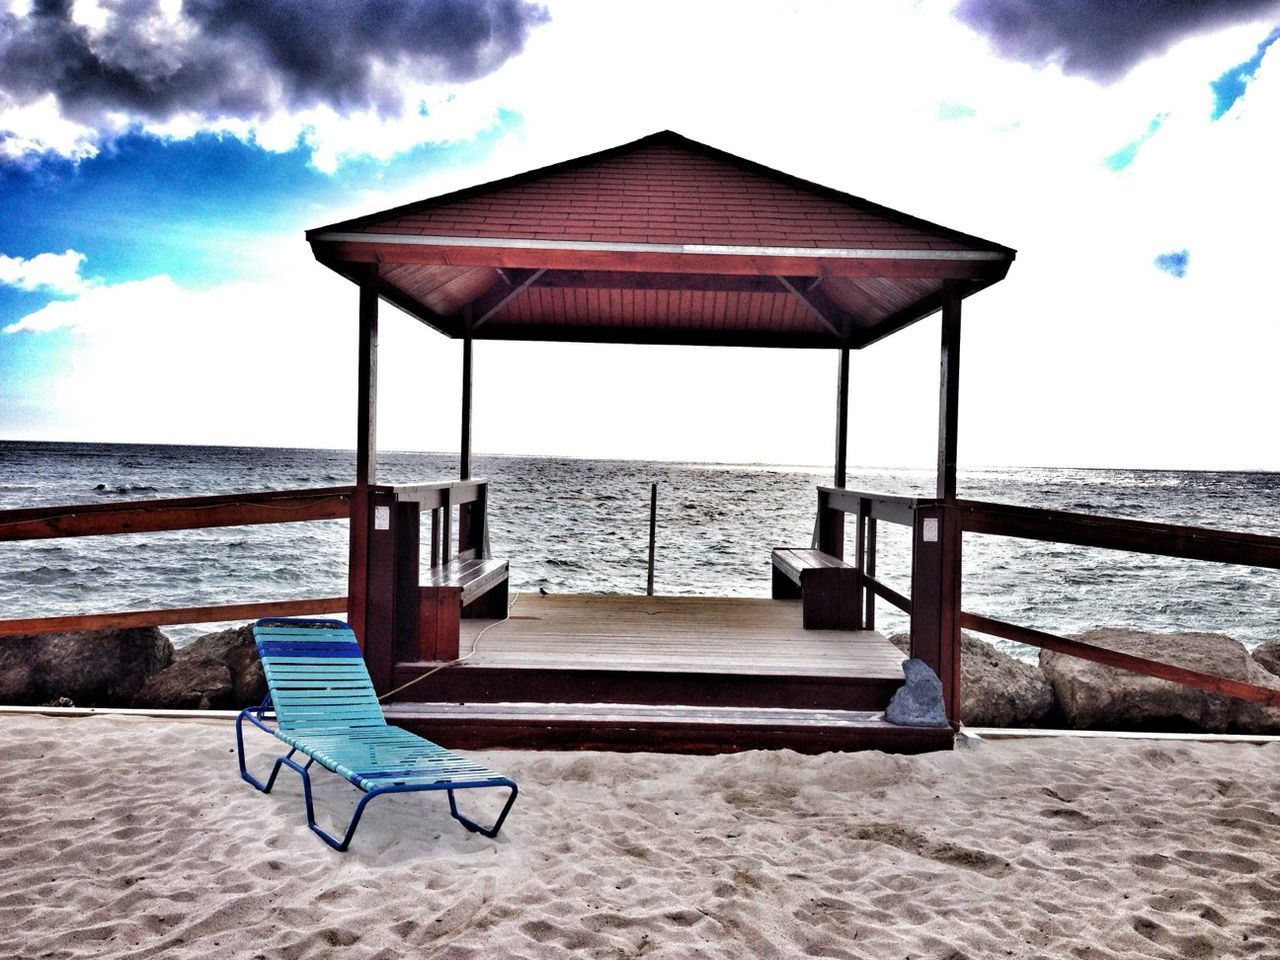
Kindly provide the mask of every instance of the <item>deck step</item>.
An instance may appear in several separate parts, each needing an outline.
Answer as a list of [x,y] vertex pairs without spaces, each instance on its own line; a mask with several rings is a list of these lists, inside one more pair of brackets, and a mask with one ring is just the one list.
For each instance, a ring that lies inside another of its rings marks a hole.
[[951,749],[955,741],[952,728],[912,728],[887,723],[879,711],[742,707],[670,706],[625,703],[392,703],[384,706],[388,721],[457,749],[519,748],[524,749],[597,749],[711,754],[744,750],[788,748],[806,753],[875,749],[904,753]]

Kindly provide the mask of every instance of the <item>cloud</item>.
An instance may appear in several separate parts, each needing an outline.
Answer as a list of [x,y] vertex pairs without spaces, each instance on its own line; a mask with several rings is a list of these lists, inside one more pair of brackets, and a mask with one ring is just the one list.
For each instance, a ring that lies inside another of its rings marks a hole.
[[1141,147],[1157,133],[1167,117],[1167,114],[1161,114],[1152,119],[1144,133],[1121,149],[1103,159],[1104,165],[1114,171],[1120,171],[1131,165]]
[[42,253],[30,259],[0,254],[0,285],[6,285],[25,291],[41,291],[56,295],[73,296],[81,294],[93,287],[96,282],[80,277],[80,268],[85,259],[85,254],[69,249],[62,254]]
[[387,117],[417,113],[423,84],[464,83],[489,74],[522,50],[530,31],[549,17],[543,8],[526,0],[277,0],[267,4],[244,0],[189,0],[181,4],[152,0],[35,0],[28,13],[0,13],[0,110],[0,156],[20,156],[38,140],[6,116],[54,97],[60,123],[92,129],[102,141],[131,126],[198,125],[233,129],[237,122],[265,123],[278,114],[320,109]]
[[1190,256],[1188,249],[1183,249],[1159,254],[1154,260],[1154,266],[1176,278],[1182,278],[1186,276]]
[[989,38],[998,55],[1037,66],[1058,64],[1064,73],[1085,76],[1104,83],[1117,80],[1144,59],[1161,53],[1186,36],[1260,16],[1280,8],[1276,0],[1183,0],[1177,3],[1154,4],[1144,0],[1056,0],[1046,3],[1041,0],[960,0],[954,15],[973,29]]
[[1280,37],[1280,27],[1277,27],[1259,44],[1255,53],[1250,59],[1227,70],[1216,80],[1210,83],[1215,103],[1210,119],[1217,120],[1227,113],[1240,97],[1244,95],[1246,88],[1254,79],[1268,48]]

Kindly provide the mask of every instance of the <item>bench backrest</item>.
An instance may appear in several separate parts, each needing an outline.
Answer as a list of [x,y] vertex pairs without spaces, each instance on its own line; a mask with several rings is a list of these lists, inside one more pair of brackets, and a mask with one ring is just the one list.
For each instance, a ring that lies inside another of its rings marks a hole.
[[385,725],[385,720],[354,633],[346,623],[337,620],[263,619],[254,624],[253,631],[280,730],[319,729],[343,729]]

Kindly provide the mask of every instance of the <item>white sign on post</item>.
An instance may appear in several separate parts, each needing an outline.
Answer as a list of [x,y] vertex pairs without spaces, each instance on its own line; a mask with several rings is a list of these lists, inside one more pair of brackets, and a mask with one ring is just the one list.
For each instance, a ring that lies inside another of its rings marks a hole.
[[390,506],[376,506],[374,513],[374,530],[389,530],[390,524]]
[[922,526],[922,538],[924,542],[937,542],[939,538],[939,533],[938,520],[935,518],[924,518]]

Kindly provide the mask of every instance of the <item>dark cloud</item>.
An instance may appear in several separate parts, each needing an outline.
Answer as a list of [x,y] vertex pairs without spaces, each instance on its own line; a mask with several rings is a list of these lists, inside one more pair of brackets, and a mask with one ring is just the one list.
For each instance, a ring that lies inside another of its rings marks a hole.
[[1184,37],[1194,33],[1258,17],[1270,11],[1280,12],[1279,0],[961,0],[954,12],[961,21],[988,37],[999,55],[1035,65],[1059,64],[1065,73],[1083,75],[1105,82],[1117,79],[1147,57],[1160,53]]
[[53,92],[66,116],[94,126],[109,110],[142,120],[161,120],[186,112],[209,118],[259,118],[280,107],[299,108],[327,104],[341,111],[371,108],[391,114],[401,107],[400,84],[406,80],[467,81],[489,73],[522,49],[530,30],[548,18],[545,9],[525,0],[186,0],[178,25],[165,18],[157,0],[104,0],[109,14],[105,24],[91,30],[72,21],[69,0],[36,0],[28,16],[0,15],[0,96],[22,104]]

